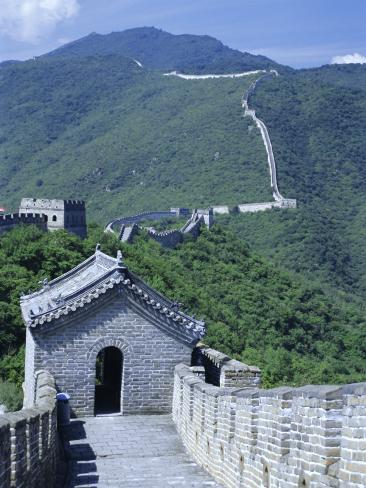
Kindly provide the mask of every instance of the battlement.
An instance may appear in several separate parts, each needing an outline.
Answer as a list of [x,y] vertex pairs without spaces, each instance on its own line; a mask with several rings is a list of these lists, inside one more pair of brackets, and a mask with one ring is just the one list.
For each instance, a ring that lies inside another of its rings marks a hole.
[[19,212],[22,213],[36,212],[45,216],[47,224],[47,230],[51,231],[61,229],[65,229],[77,235],[82,238],[86,237],[86,217],[85,202],[81,200],[68,199],[64,200],[56,199],[47,199],[23,198],[21,201]]
[[[184,444],[194,459],[225,487],[249,486],[253,488],[276,486],[283,488],[306,488],[319,487],[358,488],[366,486],[366,452],[365,448],[366,428],[366,383],[353,384],[340,386],[328,385],[315,386],[311,385],[299,388],[283,387],[268,390],[237,384],[215,386],[206,382],[203,377],[207,375],[207,364],[203,375],[198,366],[191,367],[181,364],[176,367],[173,403],[173,418]],[[216,351],[206,350],[207,359],[221,369],[230,363],[230,358]],[[237,368],[230,368],[243,376],[252,369],[238,363]]]
[[60,199],[48,199],[26,198],[22,198],[20,205],[20,209],[33,209],[56,210],[85,210],[85,202],[82,200],[78,200],[68,199],[64,200]]
[[55,399],[56,391],[54,379],[47,371],[39,371],[35,373],[36,393],[35,406],[31,408],[26,408],[17,412],[9,413],[0,416],[0,487],[33,487],[38,486],[52,488],[56,486],[56,476],[58,465],[58,443],[56,425],[56,404]]
[[20,213],[15,213],[13,214],[6,214],[0,215],[0,234],[12,229],[19,225],[35,225],[42,229],[46,229],[46,219],[45,215],[37,213]]
[[[178,244],[183,241],[184,234],[189,234],[195,237],[199,236],[201,225],[205,224],[209,229],[213,223],[213,209],[194,209],[190,217],[180,230],[176,229],[159,232],[151,227],[147,227],[148,235],[165,247],[173,248]],[[190,215],[190,209],[177,207],[166,211],[148,211],[138,214],[130,216],[117,218],[108,223],[105,228],[105,232],[113,232],[119,228],[119,239],[124,242],[131,242],[134,235],[138,233],[139,229],[138,224],[145,220],[161,220],[165,218],[173,217],[177,218]]]

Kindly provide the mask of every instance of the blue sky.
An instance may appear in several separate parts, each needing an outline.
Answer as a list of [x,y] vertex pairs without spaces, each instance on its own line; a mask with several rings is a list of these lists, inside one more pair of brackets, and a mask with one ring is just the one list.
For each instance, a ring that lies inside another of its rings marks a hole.
[[155,26],[174,33],[210,34],[231,47],[257,54],[263,54],[281,63],[297,67],[311,67],[328,63],[337,56],[344,60],[343,56],[357,54],[356,61],[366,61],[366,0],[103,0],[0,0],[0,61],[8,59],[26,59],[53,49],[64,43],[84,36],[91,32],[106,33],[142,26]]

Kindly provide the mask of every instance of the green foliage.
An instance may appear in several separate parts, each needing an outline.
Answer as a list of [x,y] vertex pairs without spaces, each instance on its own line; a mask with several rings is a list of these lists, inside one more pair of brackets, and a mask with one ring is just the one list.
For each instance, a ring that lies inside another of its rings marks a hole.
[[247,245],[219,225],[215,225],[212,231],[205,231],[196,242],[188,238],[175,250],[165,249],[144,235],[136,237],[133,245],[120,244],[114,235],[103,233],[101,228],[93,224],[89,229],[89,237],[84,242],[64,232],[44,233],[33,227],[18,228],[0,238],[0,257],[11,271],[11,275],[3,274],[1,296],[7,315],[0,317],[0,368],[2,379],[20,383],[23,350],[17,351],[24,342],[24,330],[19,313],[18,295],[20,291],[39,286],[38,281],[45,277],[52,278],[72,267],[93,253],[97,242],[101,243],[103,251],[112,255],[120,248],[129,267],[156,289],[183,304],[183,308],[199,317],[205,316],[208,329],[205,343],[247,362],[256,364],[262,368],[265,387],[283,384],[301,385],[305,383],[348,382],[364,380],[366,376],[366,327],[361,307],[347,296],[329,296],[320,287],[281,270],[250,251]]
[[63,46],[49,54],[48,56],[76,57],[85,56],[118,54],[136,59],[142,63],[144,67],[170,71],[174,70],[190,73],[231,73],[262,69],[284,69],[280,65],[265,57],[235,50],[223,45],[219,40],[206,35],[202,36],[192,35],[174,35],[152,27],[141,27],[104,35],[93,33],[83,38]]
[[8,411],[12,412],[22,409],[23,394],[21,388],[14,384],[0,380],[0,405],[5,405]]
[[84,198],[87,202],[89,215],[103,223],[118,215],[150,209],[167,209],[174,206],[193,207],[222,204],[232,204],[271,199],[270,183],[264,146],[258,129],[248,130],[252,123],[251,119],[242,117],[241,98],[256,75],[238,79],[184,80],[141,69],[132,60],[117,56],[69,58],[55,57],[42,58],[1,68],[0,89],[0,187],[4,205],[16,208],[24,195],[59,198]]
[[284,267],[300,273],[310,279],[325,282],[331,287],[365,297],[366,291],[366,204],[365,200],[366,182],[365,156],[366,152],[366,67],[362,65],[340,65],[311,70],[301,70],[260,83],[250,103],[257,111],[258,116],[267,123],[278,167],[281,193],[289,197],[297,197],[299,207],[296,211],[266,212],[259,214],[220,218],[220,222],[230,226],[254,248]]

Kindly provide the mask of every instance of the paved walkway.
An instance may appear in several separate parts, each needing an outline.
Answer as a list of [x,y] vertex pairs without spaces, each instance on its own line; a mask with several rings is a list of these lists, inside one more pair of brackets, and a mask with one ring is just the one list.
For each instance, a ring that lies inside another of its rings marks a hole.
[[63,428],[63,436],[67,455],[70,460],[70,470],[68,483],[66,488],[83,487],[160,488],[177,487],[216,488],[220,487],[206,472],[190,459],[183,446],[176,431],[170,415],[139,416],[104,416],[73,420],[69,426]]

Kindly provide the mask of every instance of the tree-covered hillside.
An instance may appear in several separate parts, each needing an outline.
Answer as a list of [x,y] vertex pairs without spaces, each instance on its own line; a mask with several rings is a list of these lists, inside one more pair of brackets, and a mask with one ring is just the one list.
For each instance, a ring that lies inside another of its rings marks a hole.
[[271,198],[269,175],[264,147],[258,129],[254,128],[250,119],[242,117],[241,97],[255,77],[251,76],[238,79],[198,80],[188,81],[141,69],[132,60],[118,56],[68,58],[43,58],[0,68],[0,192],[2,205],[16,207],[22,196],[32,196],[54,198],[82,198],[87,201],[89,216],[102,222],[124,213],[150,209],[164,209],[173,206],[191,206],[243,203]]
[[207,324],[206,343],[218,349],[262,368],[264,385],[346,382],[366,380],[365,343],[366,325],[358,303],[328,296],[318,287],[279,269],[249,250],[236,236],[216,224],[211,231],[205,231],[197,241],[187,240],[175,250],[166,250],[143,235],[136,238],[133,245],[120,244],[112,234],[104,234],[96,227],[89,228],[89,238],[83,242],[65,232],[45,233],[32,226],[19,228],[0,238],[0,369],[2,378],[20,382],[22,372],[22,351],[18,352],[24,341],[24,328],[20,317],[19,294],[30,289],[37,289],[41,279],[55,277],[66,271],[94,252],[96,242],[100,241],[104,252],[114,255],[120,247],[129,267],[154,287],[171,298],[183,303],[183,308],[199,317],[204,316]]
[[262,69],[285,69],[266,57],[232,49],[222,44],[218,39],[205,35],[174,35],[153,27],[142,27],[104,35],[93,33],[83,38],[65,45],[50,53],[46,56],[63,56],[68,58],[73,57],[118,54],[136,59],[146,68],[169,71],[177,71],[189,73],[231,73]]
[[343,66],[327,66],[319,69],[299,71],[260,83],[250,103],[268,126],[277,162],[280,186],[284,193],[294,195],[298,201],[298,210],[294,211],[241,216],[224,221],[233,226],[254,248],[272,258],[281,265],[306,275],[320,279],[332,286],[365,296],[366,290],[366,137],[366,67],[362,65],[347,65]]

